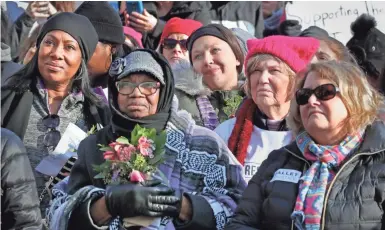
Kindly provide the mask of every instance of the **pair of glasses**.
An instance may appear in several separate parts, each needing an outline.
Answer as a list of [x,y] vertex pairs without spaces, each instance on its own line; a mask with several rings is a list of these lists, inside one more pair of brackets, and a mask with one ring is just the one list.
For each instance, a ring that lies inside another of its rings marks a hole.
[[59,142],[61,138],[61,135],[59,131],[55,129],[59,126],[60,122],[60,118],[58,115],[54,114],[50,114],[43,118],[42,122],[50,131],[44,135],[43,144],[47,147],[56,147],[56,146]]
[[340,92],[339,88],[332,84],[326,84],[318,86],[314,89],[305,88],[299,89],[296,93],[296,101],[298,105],[306,105],[313,94],[315,95],[317,99],[324,101],[326,101],[334,98],[338,92]]
[[187,50],[187,40],[185,39],[181,40],[177,40],[169,38],[165,38],[163,41],[163,44],[162,44],[165,49],[173,49],[175,48],[178,43],[182,49]]
[[129,95],[133,93],[136,88],[138,88],[141,94],[148,96],[151,95],[155,94],[156,92],[160,87],[160,83],[158,82],[147,82],[137,83],[133,83],[126,81],[118,81],[120,82],[116,82],[116,87],[119,93],[125,95]]

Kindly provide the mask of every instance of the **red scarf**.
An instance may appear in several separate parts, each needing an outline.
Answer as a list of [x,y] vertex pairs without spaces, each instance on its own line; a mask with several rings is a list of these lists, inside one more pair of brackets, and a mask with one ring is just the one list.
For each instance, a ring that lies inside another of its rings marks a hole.
[[247,155],[247,151],[253,130],[253,116],[256,110],[256,105],[252,99],[245,100],[240,109],[236,118],[236,122],[228,142],[228,147],[236,157],[241,164],[244,165],[244,162]]

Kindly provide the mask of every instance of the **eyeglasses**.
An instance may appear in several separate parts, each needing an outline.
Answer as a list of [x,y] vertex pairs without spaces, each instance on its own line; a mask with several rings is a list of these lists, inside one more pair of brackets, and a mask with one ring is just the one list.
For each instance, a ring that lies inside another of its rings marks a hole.
[[43,144],[47,147],[56,147],[56,146],[59,142],[61,138],[61,135],[59,131],[55,129],[59,126],[60,122],[60,118],[58,115],[54,114],[50,114],[43,118],[42,122],[50,131],[44,135]]
[[332,84],[325,84],[319,86],[314,89],[303,88],[298,90],[296,93],[296,101],[298,105],[306,105],[308,102],[310,97],[314,94],[318,100],[326,101],[332,99],[336,96],[337,92],[340,92],[339,88]]
[[165,38],[163,41],[163,47],[167,49],[173,49],[175,48],[178,43],[182,49],[187,50],[187,40],[185,39],[181,40],[177,40],[169,38]]
[[156,92],[160,87],[160,83],[158,82],[147,82],[137,83],[133,83],[126,81],[118,81],[120,82],[116,82],[116,86],[119,93],[124,95],[128,95],[132,94],[135,89],[138,88],[141,94],[148,96],[156,93]]

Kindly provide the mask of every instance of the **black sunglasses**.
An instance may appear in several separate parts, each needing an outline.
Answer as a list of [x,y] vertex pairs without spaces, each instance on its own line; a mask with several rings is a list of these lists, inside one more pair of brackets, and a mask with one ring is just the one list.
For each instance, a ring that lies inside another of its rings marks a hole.
[[173,39],[169,38],[165,38],[163,41],[163,47],[167,49],[173,49],[175,48],[178,43],[182,49],[187,50],[187,41],[186,39],[180,40]]
[[44,135],[43,144],[47,147],[56,147],[56,146],[59,142],[61,138],[61,135],[59,131],[55,129],[59,126],[60,122],[60,118],[58,115],[54,114],[50,114],[43,118],[42,122],[50,131]]
[[329,100],[335,97],[338,91],[339,92],[340,92],[339,88],[332,84],[325,84],[319,86],[314,89],[305,88],[299,89],[296,93],[296,101],[298,105],[305,105],[308,103],[309,99],[313,94],[315,95],[317,99],[324,101]]

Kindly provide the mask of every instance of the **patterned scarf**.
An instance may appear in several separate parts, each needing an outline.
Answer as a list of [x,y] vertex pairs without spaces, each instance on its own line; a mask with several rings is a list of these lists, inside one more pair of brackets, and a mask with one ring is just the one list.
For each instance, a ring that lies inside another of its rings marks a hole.
[[359,146],[362,141],[364,131],[361,131],[354,135],[346,137],[339,145],[331,146],[323,146],[316,144],[306,132],[299,134],[296,139],[297,146],[303,154],[305,158],[313,163],[301,179],[299,190],[294,210],[291,216],[295,224],[298,229],[315,230],[320,229],[321,221],[321,217],[323,209],[325,194],[328,185],[335,176],[336,167],[339,166],[346,156]]
[[273,30],[278,28],[280,24],[280,20],[284,12],[284,8],[282,8],[278,10],[274,12],[273,12],[271,16],[264,20],[264,25],[266,29]]
[[210,101],[207,96],[199,96],[195,98],[198,106],[203,123],[204,127],[211,129],[209,130],[214,130],[219,124],[219,120],[217,115]]

